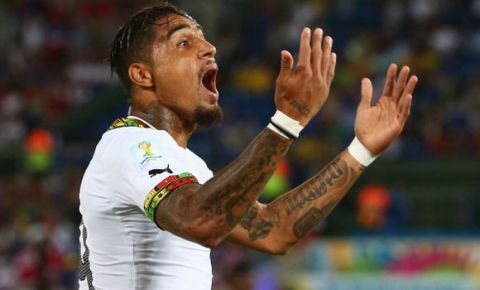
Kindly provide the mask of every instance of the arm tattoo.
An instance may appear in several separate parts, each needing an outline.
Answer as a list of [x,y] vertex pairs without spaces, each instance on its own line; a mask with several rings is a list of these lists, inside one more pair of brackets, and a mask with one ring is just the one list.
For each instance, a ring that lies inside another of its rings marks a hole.
[[293,233],[297,239],[304,237],[309,232],[332,211],[364,169],[361,165],[355,169],[349,166],[341,154],[330,163],[318,174],[286,195],[283,200],[276,204],[276,208],[283,208],[287,219],[294,220],[291,222]]
[[290,195],[285,201],[286,205],[285,209],[288,216],[290,216],[300,210],[306,205],[317,199],[323,195],[332,187],[341,187],[340,183],[345,181],[347,176],[345,175],[348,171],[346,162],[337,157],[319,174],[297,188],[298,193]]
[[310,209],[294,223],[293,228],[294,235],[298,238],[302,238],[331,212],[338,202],[337,200],[332,200],[324,207],[320,209],[316,208],[312,208]]
[[207,214],[214,213],[219,216],[224,215],[226,223],[232,228],[238,224],[246,212],[253,204],[256,200],[281,159],[285,154],[290,144],[281,139],[274,133],[269,130],[265,130],[261,136],[243,152],[238,159],[215,176],[215,185],[212,179],[203,186],[213,188],[212,194],[207,197],[200,208],[203,211]]
[[[191,223],[196,219],[200,219],[208,223],[219,236],[223,236],[229,233],[242,219],[261,193],[265,185],[277,166],[279,161],[283,158],[292,142],[284,139],[266,128],[242,153],[239,157],[219,172],[207,182],[199,187],[187,185],[175,190],[160,204],[161,210],[156,209],[159,214],[156,218],[158,224],[175,233],[189,236]],[[242,226],[248,228],[250,239],[257,239],[266,236],[273,225],[270,221],[263,220],[257,213],[252,211],[245,218]]]
[[258,215],[258,211],[255,207],[251,207],[240,223],[241,226],[248,231],[250,240],[254,241],[260,238],[264,238],[268,236],[273,226],[271,222],[265,219]]
[[301,115],[305,117],[309,115],[310,114],[310,110],[301,104],[295,99],[291,99],[293,100],[290,100],[289,104],[298,111]]

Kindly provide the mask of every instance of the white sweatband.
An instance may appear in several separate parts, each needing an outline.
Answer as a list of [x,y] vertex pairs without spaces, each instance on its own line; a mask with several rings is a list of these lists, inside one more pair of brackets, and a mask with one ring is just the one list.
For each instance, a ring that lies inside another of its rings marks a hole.
[[286,136],[283,132],[273,125],[271,124],[273,123],[269,123],[266,127],[273,131],[277,133],[283,137],[288,139],[292,139],[287,136],[287,134]]
[[295,120],[278,110],[277,110],[274,115],[271,119],[270,123],[267,127],[272,130],[280,134],[285,137],[290,139],[294,139],[298,138],[300,133],[304,127],[296,120]]
[[358,161],[361,164],[366,167],[372,163],[379,155],[375,155],[370,152],[359,140],[356,136],[348,147],[348,151],[352,157]]

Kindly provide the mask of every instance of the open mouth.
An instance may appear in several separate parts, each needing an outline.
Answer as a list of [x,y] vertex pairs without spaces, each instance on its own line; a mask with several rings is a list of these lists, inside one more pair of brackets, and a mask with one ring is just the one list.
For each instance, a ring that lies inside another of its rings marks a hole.
[[216,96],[218,96],[218,92],[216,86],[216,78],[218,70],[218,68],[216,64],[212,64],[207,67],[204,72],[202,79],[202,83],[205,88],[209,91]]

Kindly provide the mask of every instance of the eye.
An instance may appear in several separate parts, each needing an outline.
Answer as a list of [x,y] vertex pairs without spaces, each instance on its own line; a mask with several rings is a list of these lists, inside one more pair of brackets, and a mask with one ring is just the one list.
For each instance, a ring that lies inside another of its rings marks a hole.
[[190,42],[187,40],[183,40],[181,41],[176,45],[179,47],[184,47],[188,46]]

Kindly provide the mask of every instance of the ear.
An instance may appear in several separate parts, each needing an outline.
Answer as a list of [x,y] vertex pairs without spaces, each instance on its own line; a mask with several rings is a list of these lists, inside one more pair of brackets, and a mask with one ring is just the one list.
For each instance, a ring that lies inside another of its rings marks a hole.
[[129,66],[128,71],[128,73],[129,77],[132,82],[133,83],[141,87],[146,88],[150,88],[154,86],[154,84],[151,70],[149,65],[145,63],[133,63]]

